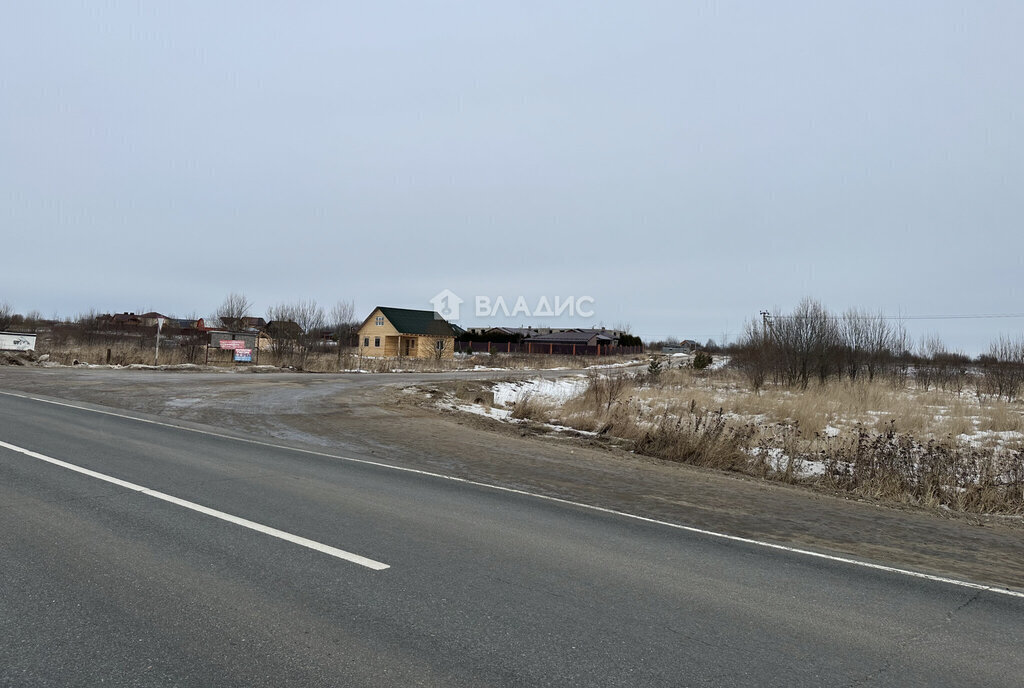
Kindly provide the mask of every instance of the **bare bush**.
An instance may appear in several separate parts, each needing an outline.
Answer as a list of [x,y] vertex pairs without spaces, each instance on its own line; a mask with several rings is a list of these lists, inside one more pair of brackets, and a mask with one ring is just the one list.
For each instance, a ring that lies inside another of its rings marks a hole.
[[549,405],[541,400],[532,395],[522,395],[514,404],[510,415],[513,418],[523,420],[531,420],[539,422],[546,422],[550,419],[551,413],[551,409]]
[[600,413],[610,411],[614,403],[618,401],[624,392],[631,387],[632,381],[626,375],[620,374],[616,375],[591,375],[582,396],[582,402]]
[[921,442],[908,434],[896,432],[893,422],[883,432],[873,432],[862,427],[848,440],[820,454],[826,466],[824,481],[835,487],[876,497],[902,499],[928,506],[945,506],[968,511],[1008,510],[1019,512],[1024,508],[1024,452],[1018,450],[1000,455],[985,453],[975,447],[934,440]]
[[695,403],[691,403],[688,412],[677,416],[669,413],[663,414],[655,427],[643,433],[635,442],[635,451],[668,460],[724,470],[743,470],[750,464],[750,457],[746,450],[750,433],[747,427],[736,428],[729,425],[721,409],[710,411],[698,408]]

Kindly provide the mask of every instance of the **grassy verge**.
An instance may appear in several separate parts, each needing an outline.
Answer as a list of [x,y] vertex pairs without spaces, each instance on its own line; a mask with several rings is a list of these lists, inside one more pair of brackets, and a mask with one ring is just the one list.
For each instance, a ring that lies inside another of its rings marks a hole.
[[664,459],[761,476],[770,479],[821,486],[859,496],[972,512],[1024,514],[1024,405],[981,394],[895,386],[884,381],[831,382],[802,389],[769,386],[758,393],[749,388],[740,375],[729,370],[696,371],[691,368],[673,368],[654,375],[592,374],[584,391],[570,399],[555,401],[533,396],[516,401],[512,417],[537,420],[624,439],[639,453]]

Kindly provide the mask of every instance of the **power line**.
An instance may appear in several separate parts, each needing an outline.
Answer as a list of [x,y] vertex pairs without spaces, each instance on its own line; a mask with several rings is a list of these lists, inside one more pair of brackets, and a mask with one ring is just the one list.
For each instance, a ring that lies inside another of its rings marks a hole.
[[[958,314],[936,315],[910,315],[900,316],[878,315],[853,315],[849,316],[829,314],[821,317],[832,319],[897,320],[901,321],[912,320],[944,320],[967,319],[1005,319],[1024,318],[1024,313],[1005,313],[1003,314]],[[767,317],[774,319],[796,319],[806,317],[798,315],[781,315],[773,314]]]

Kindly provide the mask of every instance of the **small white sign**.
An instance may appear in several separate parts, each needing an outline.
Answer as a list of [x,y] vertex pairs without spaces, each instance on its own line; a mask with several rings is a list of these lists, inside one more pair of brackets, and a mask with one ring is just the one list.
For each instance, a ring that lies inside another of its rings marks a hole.
[[0,350],[15,351],[30,351],[35,349],[36,338],[35,334],[0,332]]

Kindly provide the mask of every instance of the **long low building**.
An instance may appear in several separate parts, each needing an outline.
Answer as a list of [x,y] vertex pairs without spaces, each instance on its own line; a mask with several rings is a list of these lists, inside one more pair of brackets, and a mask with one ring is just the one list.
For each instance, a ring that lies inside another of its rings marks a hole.
[[604,346],[612,345],[615,340],[610,336],[597,331],[589,330],[571,330],[567,331],[557,332],[529,337],[525,341],[536,344],[557,344],[561,345]]

